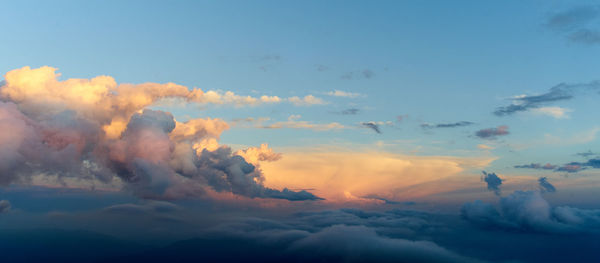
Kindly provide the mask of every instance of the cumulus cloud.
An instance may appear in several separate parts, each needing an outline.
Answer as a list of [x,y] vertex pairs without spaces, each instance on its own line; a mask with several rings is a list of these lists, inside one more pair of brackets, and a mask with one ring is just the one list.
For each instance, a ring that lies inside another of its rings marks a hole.
[[161,98],[176,98],[197,102],[213,101],[216,95],[220,100],[235,103],[238,99],[247,102],[248,98],[236,97],[233,93],[224,95],[205,93],[198,89],[189,90],[185,87],[171,83],[117,84],[111,77],[102,76],[91,79],[70,79],[60,82],[54,68],[46,67],[35,69],[25,67],[6,73],[4,85],[0,89],[0,185],[7,185],[13,183],[30,184],[35,176],[44,175],[108,183],[117,180],[123,184],[123,188],[141,197],[154,199],[196,197],[203,195],[206,191],[227,192],[248,197],[271,198],[294,200],[315,200],[319,198],[305,191],[277,190],[263,186],[263,173],[239,155],[233,154],[230,148],[217,142],[221,133],[229,127],[226,122],[219,119],[193,119],[186,122],[177,122],[171,113],[146,109]]
[[251,147],[244,150],[240,150],[236,152],[236,155],[242,156],[247,162],[257,165],[261,161],[276,161],[282,158],[282,154],[276,153],[272,149],[268,147],[268,144],[261,144],[260,147]]
[[500,178],[494,173],[488,173],[484,171],[481,173],[483,173],[482,180],[486,182],[488,190],[493,191],[496,195],[500,195],[500,188],[499,188],[502,183],[503,180]]
[[488,139],[492,140],[496,138],[498,136],[502,136],[507,135],[509,134],[508,127],[509,126],[504,125],[503,126],[499,126],[495,128],[489,128],[480,130],[475,133],[475,137],[476,136],[483,139]]
[[523,231],[530,231],[548,233],[569,233],[598,232],[600,229],[600,210],[592,210],[575,208],[567,206],[553,207],[541,196],[540,192],[534,191],[516,191],[510,195],[500,199],[500,213],[493,205],[478,201],[464,204],[461,210],[461,216],[466,220],[478,226],[508,229],[515,229]]
[[452,128],[468,126],[475,124],[473,122],[465,121],[459,121],[461,122],[449,123],[429,124],[428,123],[422,124],[421,123],[421,127],[425,129],[440,128]]
[[302,106],[319,105],[323,105],[328,103],[326,102],[320,98],[316,97],[312,95],[308,95],[302,98],[296,96],[292,97],[289,97],[287,100],[293,104],[297,106]]
[[11,203],[7,200],[0,200],[0,214],[9,212],[11,208]]
[[539,185],[541,190],[544,192],[556,192],[556,188],[548,181],[546,177],[540,177],[538,180]]

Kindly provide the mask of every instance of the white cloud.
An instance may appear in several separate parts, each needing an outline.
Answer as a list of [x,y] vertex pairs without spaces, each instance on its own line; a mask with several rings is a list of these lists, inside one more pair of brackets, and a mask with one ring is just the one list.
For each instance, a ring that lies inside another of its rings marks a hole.
[[534,113],[535,114],[540,115],[544,115],[552,117],[558,119],[563,119],[571,117],[567,114],[573,111],[573,110],[567,108],[555,107],[541,107],[539,108],[535,108],[530,111]]
[[288,98],[287,100],[293,104],[297,106],[302,106],[319,105],[328,104],[320,98],[316,97],[312,95],[308,95],[302,98],[296,96]]
[[362,94],[358,93],[347,92],[339,90],[335,90],[327,93],[327,95],[331,96],[340,97],[354,98],[362,96]]

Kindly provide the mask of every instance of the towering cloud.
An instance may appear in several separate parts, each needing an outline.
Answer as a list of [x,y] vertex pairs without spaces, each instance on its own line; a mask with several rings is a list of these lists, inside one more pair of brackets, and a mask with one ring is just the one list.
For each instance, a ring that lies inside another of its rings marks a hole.
[[498,177],[495,173],[488,173],[484,171],[483,170],[483,175],[482,180],[486,182],[488,190],[493,191],[496,195],[500,195],[500,188],[499,188],[502,183],[503,180]]
[[[220,134],[230,126],[220,119],[194,119],[183,123],[176,121],[171,113],[146,109],[162,98],[176,98],[191,102],[205,102],[213,100],[214,96],[199,89],[190,90],[185,87],[171,83],[117,84],[111,77],[102,76],[91,79],[70,79],[59,82],[56,69],[48,67],[33,69],[26,67],[6,73],[4,85],[0,89],[0,178],[0,184],[20,183],[27,184],[34,175],[53,175],[63,178],[73,177],[83,180],[106,182],[120,181],[124,188],[141,197],[157,199],[168,198],[193,197],[201,195],[207,190],[231,193],[248,197],[275,198],[293,200],[315,200],[319,198],[305,191],[276,190],[262,186],[263,176],[257,166],[249,163],[241,156],[233,153],[229,147],[217,144]],[[273,153],[261,148],[257,159],[273,159]],[[240,98],[225,94],[224,101],[231,100],[234,104]],[[256,150],[252,148],[239,153],[246,156],[252,156]]]

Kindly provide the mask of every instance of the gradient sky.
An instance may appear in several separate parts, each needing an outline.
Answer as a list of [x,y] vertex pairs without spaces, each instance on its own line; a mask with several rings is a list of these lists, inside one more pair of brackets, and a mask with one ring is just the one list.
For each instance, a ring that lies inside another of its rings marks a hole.
[[[501,240],[538,240],[536,235],[590,232],[595,239],[599,232],[600,124],[598,120],[600,89],[600,7],[592,1],[179,1],[10,1],[2,4],[0,47],[0,148],[0,230],[36,227],[87,230],[155,244],[207,235],[188,228],[211,230],[222,219],[266,218],[314,234],[344,232],[336,227],[316,230],[285,217],[300,212],[353,214],[357,211],[378,211],[383,219],[398,216],[394,209],[431,213],[427,218],[450,225],[460,222],[460,230],[482,236],[488,227]],[[379,237],[429,241],[449,250],[425,261],[502,260],[538,261],[525,248],[512,254],[493,253],[488,255],[467,248],[468,242],[454,246],[440,230],[430,237],[413,229],[409,236],[378,228],[374,222],[346,223],[343,219],[338,224],[364,226],[355,233],[375,229]],[[146,235],[143,229],[112,230],[112,224],[122,219],[132,223],[149,213],[153,219],[140,223],[158,232]],[[168,219],[195,222],[175,228]],[[512,237],[511,231],[526,233],[527,237]],[[218,173],[226,175],[226,181],[215,182]],[[349,260],[369,258],[367,252]],[[583,255],[596,247],[586,244]],[[561,246],[558,235],[552,245]]]

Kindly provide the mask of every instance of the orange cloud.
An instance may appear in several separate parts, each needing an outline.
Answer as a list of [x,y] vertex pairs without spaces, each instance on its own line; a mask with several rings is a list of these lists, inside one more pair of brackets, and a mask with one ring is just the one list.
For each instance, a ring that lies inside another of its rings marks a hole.
[[400,201],[452,190],[456,185],[449,186],[441,185],[436,185],[435,189],[425,188],[420,191],[411,190],[404,192],[400,190],[406,188],[457,176],[469,169],[482,168],[488,165],[494,159],[490,158],[468,158],[435,156],[423,157],[398,155],[390,153],[378,152],[320,151],[309,151],[305,150],[286,152],[281,160],[275,162],[261,163],[261,168],[264,172],[266,186],[277,188],[286,187],[293,189],[308,189],[316,195],[324,198],[330,202],[364,202],[364,196],[375,194],[384,197],[390,197]]

